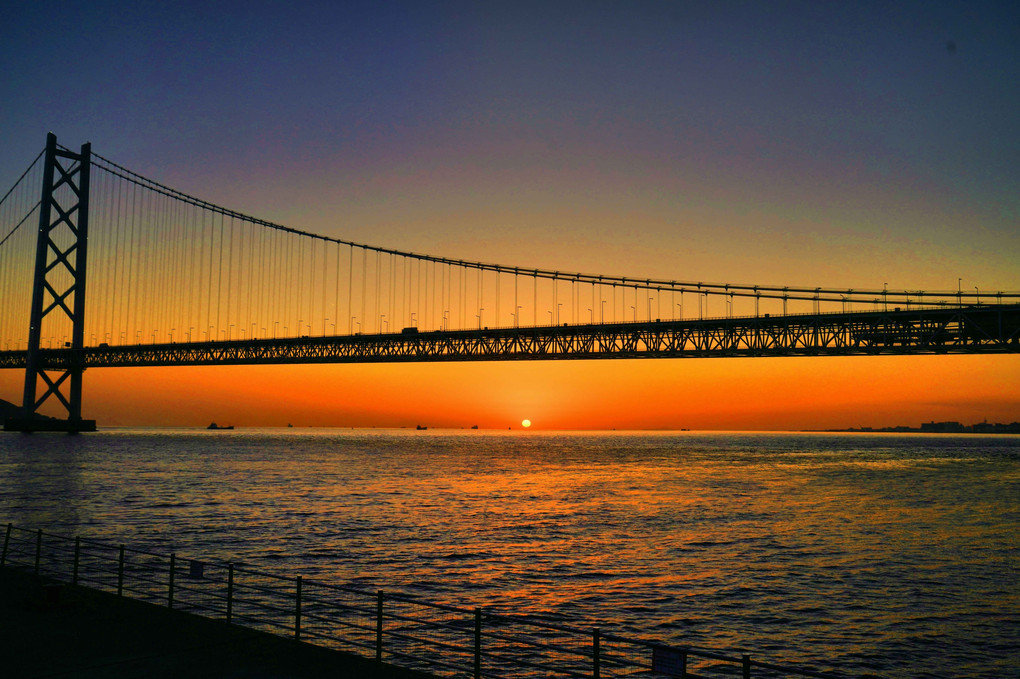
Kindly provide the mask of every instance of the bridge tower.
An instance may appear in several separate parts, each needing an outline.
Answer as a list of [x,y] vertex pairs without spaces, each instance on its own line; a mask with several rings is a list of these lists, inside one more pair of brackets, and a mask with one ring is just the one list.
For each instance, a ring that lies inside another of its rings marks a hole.
[[[78,154],[58,147],[56,135],[49,133],[46,144],[31,306],[22,416],[8,419],[4,428],[9,431],[61,431],[73,433],[95,430],[95,420],[83,420],[81,416],[83,370],[84,326],[91,148],[86,142]],[[64,316],[71,322],[71,341],[61,350],[40,350],[43,324],[52,315],[51,323]],[[38,410],[52,396],[66,409],[67,419],[43,418]],[[42,396],[36,395],[41,382],[43,387]]]

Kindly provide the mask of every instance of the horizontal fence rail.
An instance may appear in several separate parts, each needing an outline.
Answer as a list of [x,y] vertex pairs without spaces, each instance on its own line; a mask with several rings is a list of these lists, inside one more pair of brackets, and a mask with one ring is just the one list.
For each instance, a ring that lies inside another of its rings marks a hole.
[[598,628],[582,629],[517,615],[507,615],[431,602],[405,594],[368,590],[264,572],[231,563],[225,564],[154,553],[79,537],[74,538],[5,525],[0,567],[12,566],[61,583],[81,586],[295,639],[442,676],[475,678],[532,677],[604,678],[639,677],[778,679],[785,677],[841,678],[847,675],[809,670],[693,647],[679,647],[605,633]]

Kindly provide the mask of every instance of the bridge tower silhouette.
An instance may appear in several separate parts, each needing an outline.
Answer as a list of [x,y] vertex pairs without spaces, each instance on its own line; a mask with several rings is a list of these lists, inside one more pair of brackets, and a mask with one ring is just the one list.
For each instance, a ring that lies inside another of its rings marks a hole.
[[[40,360],[43,323],[50,314],[62,314],[71,321],[72,333],[70,347],[78,358],[84,345],[91,146],[85,142],[78,154],[58,148],[56,135],[49,132],[44,153],[43,178],[35,259],[22,410],[22,416],[8,419],[4,429],[11,431],[64,431],[73,433],[96,430],[95,420],[82,419],[82,387],[84,367],[79,359],[56,371]],[[39,418],[40,407],[52,396],[68,413],[65,419]],[[37,397],[40,382],[44,388],[42,395]]]

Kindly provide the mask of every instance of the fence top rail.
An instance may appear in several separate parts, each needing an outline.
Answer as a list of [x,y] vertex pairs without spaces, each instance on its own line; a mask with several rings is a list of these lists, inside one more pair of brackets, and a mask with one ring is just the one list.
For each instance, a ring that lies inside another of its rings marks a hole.
[[[571,634],[584,635],[591,635],[593,632],[593,628],[584,629],[550,622],[523,615],[511,615],[487,612],[483,612],[483,618],[489,620],[505,622],[558,631]],[[618,641],[631,641],[622,638],[617,638]]]
[[98,547],[117,552],[122,548],[125,553],[138,554],[163,559],[169,559],[171,555],[164,554],[131,547],[121,544],[116,544],[105,541],[82,537],[74,538],[51,534],[44,534],[53,537],[70,541],[79,540],[82,545],[86,545],[94,547]]
[[300,579],[304,586],[305,580],[300,576],[288,576],[262,571],[255,570],[249,567],[240,566],[236,564],[227,564],[232,565],[235,573],[241,573],[282,581],[295,583]]
[[394,593],[387,592],[384,597],[388,600],[393,600],[455,613],[461,613],[467,615],[474,615],[473,609],[435,602],[431,602],[410,594]]
[[[350,585],[340,585],[317,580],[305,580],[304,585],[331,590],[363,595],[370,597],[376,597],[378,590],[371,590],[367,588]],[[388,597],[396,596],[388,593],[385,595]]]

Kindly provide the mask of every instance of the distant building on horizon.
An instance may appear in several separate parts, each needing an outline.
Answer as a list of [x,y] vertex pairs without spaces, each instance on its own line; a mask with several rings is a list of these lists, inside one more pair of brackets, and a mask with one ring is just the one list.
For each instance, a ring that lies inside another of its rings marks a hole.
[[963,433],[966,429],[962,423],[954,421],[937,422],[933,421],[927,423],[921,423],[920,428],[921,432],[932,433]]

